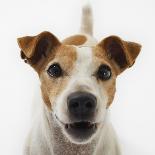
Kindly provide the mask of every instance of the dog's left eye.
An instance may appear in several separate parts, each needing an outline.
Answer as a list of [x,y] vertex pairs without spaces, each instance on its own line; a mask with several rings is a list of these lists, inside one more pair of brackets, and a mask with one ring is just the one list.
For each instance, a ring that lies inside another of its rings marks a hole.
[[48,68],[47,73],[51,76],[57,78],[61,76],[62,76],[62,70],[59,64],[57,64],[57,63],[52,65]]
[[112,74],[111,71],[110,67],[106,65],[101,65],[98,70],[97,73],[97,78],[101,79],[102,80],[109,80],[110,79]]

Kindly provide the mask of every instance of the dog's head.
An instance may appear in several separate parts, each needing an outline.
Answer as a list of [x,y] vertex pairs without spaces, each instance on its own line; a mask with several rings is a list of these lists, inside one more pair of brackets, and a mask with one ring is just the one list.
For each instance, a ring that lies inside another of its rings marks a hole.
[[43,99],[48,109],[55,118],[61,127],[64,134],[74,143],[85,143],[91,140],[104,123],[107,108],[109,107],[113,100],[115,92],[115,87],[116,77],[127,68],[133,65],[134,62],[140,51],[141,46],[137,43],[124,41],[120,38],[116,36],[111,36],[104,39],[99,43],[93,46],[82,46],[87,38],[79,35],[66,40],[62,43],[52,34],[48,32],[43,32],[36,36],[19,38],[18,42],[21,49],[21,57],[36,70],[39,76],[41,83],[41,87]]

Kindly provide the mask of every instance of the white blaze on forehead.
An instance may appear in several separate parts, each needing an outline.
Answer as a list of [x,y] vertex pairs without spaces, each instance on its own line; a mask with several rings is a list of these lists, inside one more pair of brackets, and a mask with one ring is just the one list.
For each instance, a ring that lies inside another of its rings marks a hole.
[[83,46],[85,47],[77,47],[77,57],[75,69],[75,74],[79,76],[86,76],[86,77],[90,76],[91,72],[92,60],[92,51],[91,47],[87,47]]
[[84,46],[82,47],[76,47],[77,57],[77,59],[75,63],[75,67],[73,72],[72,77],[70,81],[71,87],[73,92],[76,91],[83,91],[92,92],[94,88],[96,83],[93,77],[94,77],[93,75],[95,71],[95,66],[93,64],[93,54],[92,47]]

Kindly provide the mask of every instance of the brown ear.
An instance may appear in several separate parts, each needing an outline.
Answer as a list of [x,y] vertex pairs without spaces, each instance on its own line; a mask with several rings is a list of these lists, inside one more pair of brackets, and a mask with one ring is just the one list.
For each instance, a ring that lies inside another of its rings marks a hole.
[[33,65],[37,64],[40,59],[44,56],[45,56],[50,52],[52,48],[60,44],[60,43],[56,37],[52,34],[49,32],[47,32],[45,31],[36,36],[28,36],[20,38],[17,39],[19,47],[20,47],[21,51],[21,55],[22,59],[23,59],[30,64]]
[[135,60],[139,53],[141,49],[141,45],[137,43],[124,41],[120,38],[116,36],[111,36],[106,38],[98,44],[105,52],[107,56],[111,61],[113,63],[116,65],[117,65],[118,71],[119,69],[118,74],[125,70],[126,68],[130,67],[134,64]]

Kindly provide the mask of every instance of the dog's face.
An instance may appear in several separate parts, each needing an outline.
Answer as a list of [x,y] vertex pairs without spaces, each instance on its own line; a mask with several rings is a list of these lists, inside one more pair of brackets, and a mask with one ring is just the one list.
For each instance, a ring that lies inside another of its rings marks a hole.
[[[19,38],[18,41],[21,51],[22,58],[30,64],[37,72],[40,78],[42,94],[44,102],[61,127],[64,134],[74,143],[87,143],[95,136],[97,132],[104,124],[107,109],[113,100],[115,92],[115,83],[117,75],[118,75],[133,64],[140,51],[140,45],[136,43],[123,41],[119,37],[113,36],[104,39],[98,44],[94,46],[77,46],[77,37],[73,37],[71,42],[62,42],[61,44],[55,36],[48,32],[44,32],[34,37],[27,37]],[[78,40],[79,45],[86,41],[81,35],[81,39]]]

